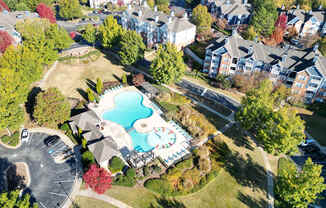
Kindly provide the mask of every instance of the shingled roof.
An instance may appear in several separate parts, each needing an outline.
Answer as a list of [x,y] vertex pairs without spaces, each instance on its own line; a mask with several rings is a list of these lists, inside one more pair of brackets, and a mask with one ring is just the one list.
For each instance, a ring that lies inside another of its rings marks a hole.
[[106,161],[110,159],[114,156],[119,156],[122,154],[118,151],[117,146],[117,145],[114,140],[110,137],[107,137],[95,143],[88,145],[89,150],[92,152],[97,162],[100,163]]
[[281,62],[283,54],[287,56],[284,63],[282,61],[282,66],[294,71],[299,71],[307,69],[312,66],[315,65],[320,73],[326,77],[326,57],[322,56],[318,56],[316,63],[314,65],[313,60],[316,54],[311,50],[305,51],[301,50],[297,50],[285,48],[273,47],[267,46],[263,44],[252,41],[246,40],[232,36],[226,40],[223,38],[218,39],[215,43],[212,44],[207,47],[213,51],[218,49],[224,47],[231,56],[240,58],[248,56],[248,50],[251,45],[253,49],[253,56],[256,61],[261,61],[267,64],[275,64]]

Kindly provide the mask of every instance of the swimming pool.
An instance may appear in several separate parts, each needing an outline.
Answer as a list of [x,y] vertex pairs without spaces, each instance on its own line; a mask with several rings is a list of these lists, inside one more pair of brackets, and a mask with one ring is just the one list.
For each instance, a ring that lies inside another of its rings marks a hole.
[[155,148],[167,148],[174,144],[176,139],[176,135],[170,130],[166,128],[154,128],[152,132],[146,133],[141,133],[136,131],[133,127],[134,123],[138,120],[150,117],[153,113],[153,110],[143,105],[143,97],[140,93],[133,91],[128,92],[123,92],[115,96],[114,99],[115,106],[114,109],[109,110],[103,113],[102,118],[116,123],[124,127],[127,132],[131,136],[134,149],[139,152],[147,152],[152,150]]
[[150,117],[153,113],[152,109],[144,106],[143,103],[143,97],[140,93],[131,91],[132,92],[123,92],[115,96],[114,100],[115,104],[115,105],[114,109],[104,112],[103,116],[101,117],[105,120],[109,120],[113,122],[117,123],[124,127],[127,131],[131,128],[133,127],[133,125],[137,120],[146,118]]

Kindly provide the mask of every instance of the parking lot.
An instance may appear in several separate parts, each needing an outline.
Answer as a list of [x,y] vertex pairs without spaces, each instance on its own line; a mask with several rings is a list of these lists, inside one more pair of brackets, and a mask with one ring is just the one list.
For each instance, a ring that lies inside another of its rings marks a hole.
[[33,200],[34,200],[39,204],[39,208],[55,208],[60,207],[67,200],[67,196],[72,190],[77,174],[76,160],[74,155],[69,156],[63,163],[55,163],[54,158],[55,154],[59,155],[63,150],[67,150],[68,147],[60,140],[55,144],[48,147],[44,144],[44,140],[50,136],[44,133],[31,133],[28,143],[23,143],[22,146],[14,150],[5,148],[0,145],[0,192],[4,187],[2,186],[4,177],[4,172],[10,164],[17,162],[25,162],[29,168],[31,180],[30,186],[25,189],[25,191],[31,194]]
[[[294,161],[298,168],[301,168],[304,164],[306,160],[307,160],[309,156],[315,164],[318,164],[323,165],[322,171],[321,175],[323,176],[325,181],[324,182],[326,185],[326,154],[322,153],[317,145],[315,145],[312,143],[307,145],[299,147],[300,153],[300,154],[293,156],[291,156],[291,159]],[[326,207],[326,199],[323,199],[317,204],[322,207]],[[326,197],[326,191],[324,191],[321,195],[323,196],[321,197]]]

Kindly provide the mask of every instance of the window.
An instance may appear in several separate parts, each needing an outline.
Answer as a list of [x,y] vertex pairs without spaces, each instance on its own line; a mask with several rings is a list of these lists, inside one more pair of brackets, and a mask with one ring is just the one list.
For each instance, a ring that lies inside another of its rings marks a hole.
[[299,91],[297,90],[292,90],[292,93],[295,94],[299,94]]
[[295,85],[296,87],[301,88],[302,88],[303,84],[296,82]]
[[233,64],[237,64],[238,60],[237,58],[233,58],[232,61]]
[[302,81],[306,80],[306,77],[302,75],[300,75],[299,78],[299,80],[303,80]]

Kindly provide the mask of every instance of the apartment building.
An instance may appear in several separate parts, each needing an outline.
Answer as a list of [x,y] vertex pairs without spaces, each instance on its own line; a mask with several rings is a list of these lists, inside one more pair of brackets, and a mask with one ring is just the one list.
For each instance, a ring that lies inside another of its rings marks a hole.
[[203,0],[201,3],[207,6],[210,12],[213,16],[226,19],[228,23],[230,26],[240,24],[248,24],[250,20],[251,14],[251,4],[249,4],[247,0]]
[[116,4],[117,5],[123,6],[134,3],[138,3],[140,1],[138,0],[89,0],[90,7],[93,8],[99,8],[107,4],[108,3]]
[[134,30],[141,35],[146,45],[151,48],[157,44],[160,44],[169,42],[173,44],[180,50],[184,47],[194,42],[196,34],[196,26],[188,21],[187,14],[180,18],[175,16],[173,10],[170,15],[168,15],[162,12],[158,11],[156,7],[152,10],[147,6],[133,6],[129,5],[127,10],[123,13],[118,21],[122,26],[124,28],[130,30]]
[[206,48],[206,54],[204,63],[203,72],[208,73],[210,77],[215,77],[219,74],[230,75],[230,76],[239,73],[267,72],[271,81],[282,81],[287,87],[291,88],[292,93],[305,98],[308,103],[315,100],[320,101],[326,101],[326,58],[319,55],[317,49],[319,45],[315,45],[311,51],[301,51],[290,49],[289,47],[281,48],[276,48],[263,45],[254,41],[250,41],[234,36],[232,36],[225,39],[221,38]]
[[325,20],[326,22],[325,15],[325,11],[323,10],[311,11],[311,10],[307,12],[303,10],[299,9],[294,9],[288,12],[288,20],[287,25],[295,27],[297,32],[298,32],[299,37],[309,36],[317,34],[319,31],[322,36],[326,34],[326,27]]

